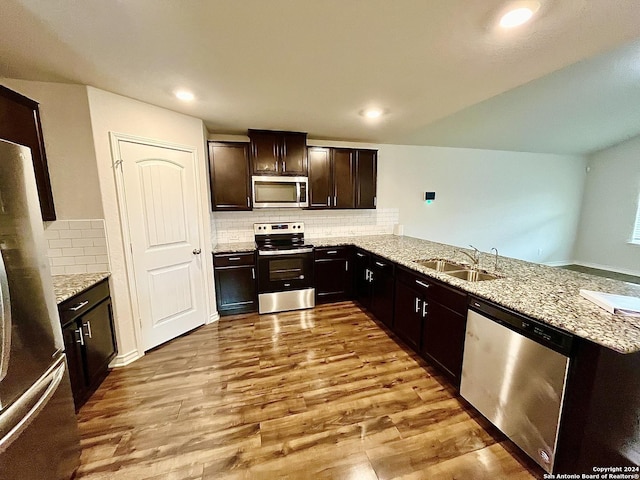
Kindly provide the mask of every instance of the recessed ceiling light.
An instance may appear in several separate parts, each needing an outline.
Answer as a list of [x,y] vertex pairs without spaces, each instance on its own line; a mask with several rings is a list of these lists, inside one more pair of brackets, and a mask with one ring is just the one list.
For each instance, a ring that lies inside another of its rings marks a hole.
[[507,29],[516,27],[522,25],[532,19],[533,15],[536,13],[540,6],[538,2],[533,1],[531,2],[520,2],[513,4],[511,9],[502,15],[499,22],[500,26]]
[[381,117],[385,112],[384,110],[377,108],[370,108],[362,111],[361,114],[363,116],[370,119],[375,119]]
[[191,101],[195,98],[194,94],[186,90],[179,90],[175,92],[175,96],[179,99],[183,101]]

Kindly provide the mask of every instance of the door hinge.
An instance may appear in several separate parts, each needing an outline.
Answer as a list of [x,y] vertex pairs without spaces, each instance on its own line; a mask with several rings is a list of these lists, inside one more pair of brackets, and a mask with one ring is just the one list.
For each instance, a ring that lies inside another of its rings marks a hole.
[[117,159],[119,160],[114,161],[113,165],[115,169],[116,168],[120,167],[122,165],[123,161],[122,159]]

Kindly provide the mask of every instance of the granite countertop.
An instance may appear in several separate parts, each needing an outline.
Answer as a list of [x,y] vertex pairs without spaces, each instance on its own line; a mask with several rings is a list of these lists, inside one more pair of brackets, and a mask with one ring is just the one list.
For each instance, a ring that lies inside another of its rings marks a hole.
[[[355,245],[394,262],[530,317],[621,353],[631,353],[640,351],[640,317],[613,315],[580,296],[579,289],[585,289],[640,297],[640,285],[615,280],[505,257],[499,257],[497,273],[505,277],[495,280],[476,282],[468,282],[419,265],[414,260],[434,258],[448,259],[461,263],[467,263],[468,258],[458,252],[468,250],[420,239],[390,235],[374,236],[320,238],[307,240],[315,246]],[[213,247],[213,253],[227,252],[250,251],[255,248],[253,243],[219,244]],[[482,253],[480,267],[492,273],[494,269],[494,255]]]
[[58,275],[52,276],[55,296],[57,304],[59,304],[110,276],[110,273],[103,273],[76,274]]

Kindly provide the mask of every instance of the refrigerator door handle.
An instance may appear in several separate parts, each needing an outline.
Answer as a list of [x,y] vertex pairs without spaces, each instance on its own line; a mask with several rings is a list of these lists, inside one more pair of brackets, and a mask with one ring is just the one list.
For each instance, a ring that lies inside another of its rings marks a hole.
[[0,420],[0,454],[2,454],[12,443],[29,425],[47,404],[56,391],[62,380],[65,372],[65,358],[63,355],[47,372],[4,412]]
[[6,269],[2,255],[2,251],[0,249],[0,313],[1,317],[0,322],[0,382],[4,379],[7,373],[10,356],[11,346],[11,333],[12,327],[11,310],[11,306]]

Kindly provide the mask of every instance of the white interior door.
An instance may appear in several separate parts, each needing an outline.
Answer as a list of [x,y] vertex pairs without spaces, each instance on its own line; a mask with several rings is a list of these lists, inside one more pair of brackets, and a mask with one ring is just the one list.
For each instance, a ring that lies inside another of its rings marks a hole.
[[126,211],[131,248],[136,294],[140,319],[143,347],[145,351],[203,324],[206,316],[203,268],[199,232],[194,152],[118,139],[118,147],[121,163]]

